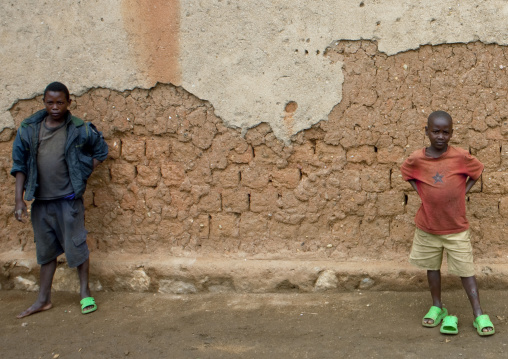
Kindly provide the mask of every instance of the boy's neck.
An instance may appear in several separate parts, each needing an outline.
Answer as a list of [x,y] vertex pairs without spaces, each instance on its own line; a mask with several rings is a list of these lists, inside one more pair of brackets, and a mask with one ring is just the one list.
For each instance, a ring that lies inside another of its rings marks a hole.
[[425,148],[425,155],[429,157],[436,158],[440,157],[442,155],[447,152],[448,146],[448,144],[444,149],[440,150],[436,149],[435,147],[431,146]]
[[67,111],[64,115],[57,119],[53,118],[50,116],[49,115],[45,117],[44,121],[45,121],[46,126],[51,128],[60,126],[61,125],[67,120],[68,116],[68,112]]

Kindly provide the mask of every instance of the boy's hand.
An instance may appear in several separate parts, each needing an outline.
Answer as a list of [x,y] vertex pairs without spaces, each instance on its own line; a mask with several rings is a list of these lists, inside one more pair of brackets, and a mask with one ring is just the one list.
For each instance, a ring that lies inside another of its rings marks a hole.
[[23,201],[18,201],[20,202],[16,202],[14,213],[16,220],[17,220],[24,223],[26,222],[26,218],[28,218],[28,215],[26,203]]

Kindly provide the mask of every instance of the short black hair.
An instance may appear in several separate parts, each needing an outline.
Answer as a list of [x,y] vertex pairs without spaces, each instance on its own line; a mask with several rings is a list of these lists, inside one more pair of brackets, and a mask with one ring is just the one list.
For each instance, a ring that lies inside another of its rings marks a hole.
[[66,95],[66,99],[69,100],[70,100],[70,94],[68,89],[63,83],[57,82],[53,82],[49,84],[44,91],[44,97],[42,98],[45,98],[46,94],[48,91],[57,92],[62,92]]
[[450,121],[450,123],[454,123],[453,122],[451,115],[444,111],[434,111],[428,116],[427,125],[429,124],[431,120],[438,118],[444,118]]

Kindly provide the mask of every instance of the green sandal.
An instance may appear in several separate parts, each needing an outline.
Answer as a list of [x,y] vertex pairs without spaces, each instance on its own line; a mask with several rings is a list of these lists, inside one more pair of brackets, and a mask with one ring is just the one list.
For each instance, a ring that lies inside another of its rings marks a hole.
[[[448,314],[447,309],[444,308],[442,309],[438,307],[434,306],[432,306],[428,312],[423,318],[422,321],[422,325],[425,327],[434,327],[438,326],[441,322]],[[430,319],[434,321],[433,323],[425,323],[425,319]]]
[[[81,306],[81,310],[82,314],[87,314],[97,310],[97,306],[93,297],[85,297],[87,298],[83,298],[80,302]],[[84,309],[88,307],[93,307],[86,310]]]
[[[474,320],[473,325],[477,330],[478,334],[481,336],[487,336],[495,334],[495,331],[494,326],[490,319],[488,315],[484,314],[479,316]],[[492,331],[483,332],[483,329],[488,327],[492,327]]]
[[440,332],[443,334],[455,335],[458,334],[458,318],[455,316],[446,316],[443,320],[441,328],[440,327]]

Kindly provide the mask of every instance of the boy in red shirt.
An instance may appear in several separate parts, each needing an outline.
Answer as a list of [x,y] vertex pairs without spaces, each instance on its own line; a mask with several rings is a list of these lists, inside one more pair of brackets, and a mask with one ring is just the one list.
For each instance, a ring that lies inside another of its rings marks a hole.
[[447,310],[442,307],[441,294],[441,276],[440,269],[444,249],[447,253],[449,272],[460,276],[465,290],[472,306],[475,319],[473,324],[480,336],[493,335],[495,330],[489,316],[483,313],[480,303],[474,268],[469,226],[466,216],[465,195],[480,177],[483,171],[483,164],[465,150],[447,145],[453,135],[453,125],[451,116],[442,110],[430,113],[425,131],[430,141],[430,146],[414,152],[406,159],[401,168],[403,179],[409,182],[419,195],[423,202],[415,217],[416,228],[409,261],[414,265],[427,271],[427,276],[433,302],[433,305],[421,321],[424,327],[435,327],[443,321],[440,333],[449,334],[457,334],[458,319],[454,316],[448,316]]

